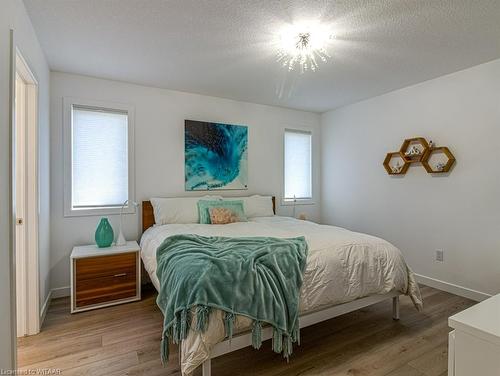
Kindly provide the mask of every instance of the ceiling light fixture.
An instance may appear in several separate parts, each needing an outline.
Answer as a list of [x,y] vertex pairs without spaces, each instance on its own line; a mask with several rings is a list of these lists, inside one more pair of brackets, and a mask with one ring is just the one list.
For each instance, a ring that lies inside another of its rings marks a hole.
[[277,60],[281,65],[291,71],[298,67],[301,73],[308,71],[317,71],[320,62],[326,63],[330,56],[327,51],[328,44],[333,40],[333,36],[326,26],[315,23],[303,23],[301,24],[289,25],[283,28],[278,39],[279,48],[278,46]]

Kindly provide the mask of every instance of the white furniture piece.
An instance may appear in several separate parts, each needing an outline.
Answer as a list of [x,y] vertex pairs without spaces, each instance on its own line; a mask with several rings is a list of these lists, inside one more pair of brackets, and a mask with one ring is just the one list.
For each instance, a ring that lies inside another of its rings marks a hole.
[[140,300],[141,296],[141,272],[140,247],[136,241],[128,241],[124,246],[113,246],[106,248],[99,248],[95,245],[74,247],[70,259],[71,281],[71,313],[79,312],[128,302]]
[[454,329],[449,335],[449,348],[448,371],[449,376],[500,376],[500,294],[499,294],[461,312],[449,318],[449,326]]

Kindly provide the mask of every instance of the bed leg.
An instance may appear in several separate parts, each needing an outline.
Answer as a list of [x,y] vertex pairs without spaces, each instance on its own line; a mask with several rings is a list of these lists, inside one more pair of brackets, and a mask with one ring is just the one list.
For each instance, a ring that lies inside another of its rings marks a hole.
[[393,296],[393,320],[399,320],[400,316],[400,305],[399,296],[395,296],[394,298]]
[[208,359],[202,363],[202,376],[211,376],[211,360],[210,358]]

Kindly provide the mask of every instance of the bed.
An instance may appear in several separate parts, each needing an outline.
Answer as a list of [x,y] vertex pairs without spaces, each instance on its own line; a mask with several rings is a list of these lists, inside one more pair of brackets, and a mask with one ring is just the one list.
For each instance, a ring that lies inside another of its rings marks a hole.
[[[300,295],[300,328],[304,327],[386,300],[392,300],[393,308],[393,319],[399,319],[399,296],[402,294],[410,296],[416,308],[422,309],[421,295],[413,274],[406,264],[400,251],[388,242],[376,237],[351,231],[338,227],[322,225],[287,217],[273,216],[249,218],[249,222],[240,222],[223,225],[208,225],[195,223],[156,225],[152,205],[146,200],[143,204],[143,235],[141,239],[141,258],[155,288],[159,291],[160,286],[156,273],[156,250],[167,237],[179,234],[193,234],[205,236],[243,237],[248,236],[267,236],[281,238],[289,238],[304,235],[308,244],[309,251],[302,289]],[[210,359],[251,345],[250,320],[242,316],[238,316],[235,322],[236,334],[231,340],[225,340],[222,313],[217,312],[210,317],[208,329],[205,333],[189,332],[188,336],[180,345],[181,370],[183,375],[189,375],[201,364],[203,376],[210,376],[211,370]],[[272,337],[271,328],[265,328],[262,335],[264,340]],[[275,213],[275,201],[273,196],[272,203]]]

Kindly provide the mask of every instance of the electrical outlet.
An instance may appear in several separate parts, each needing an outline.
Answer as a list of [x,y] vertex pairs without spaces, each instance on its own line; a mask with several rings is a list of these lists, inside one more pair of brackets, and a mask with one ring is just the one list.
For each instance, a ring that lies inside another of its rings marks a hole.
[[437,249],[436,252],[435,256],[435,260],[439,262],[444,262],[444,251],[440,249]]

